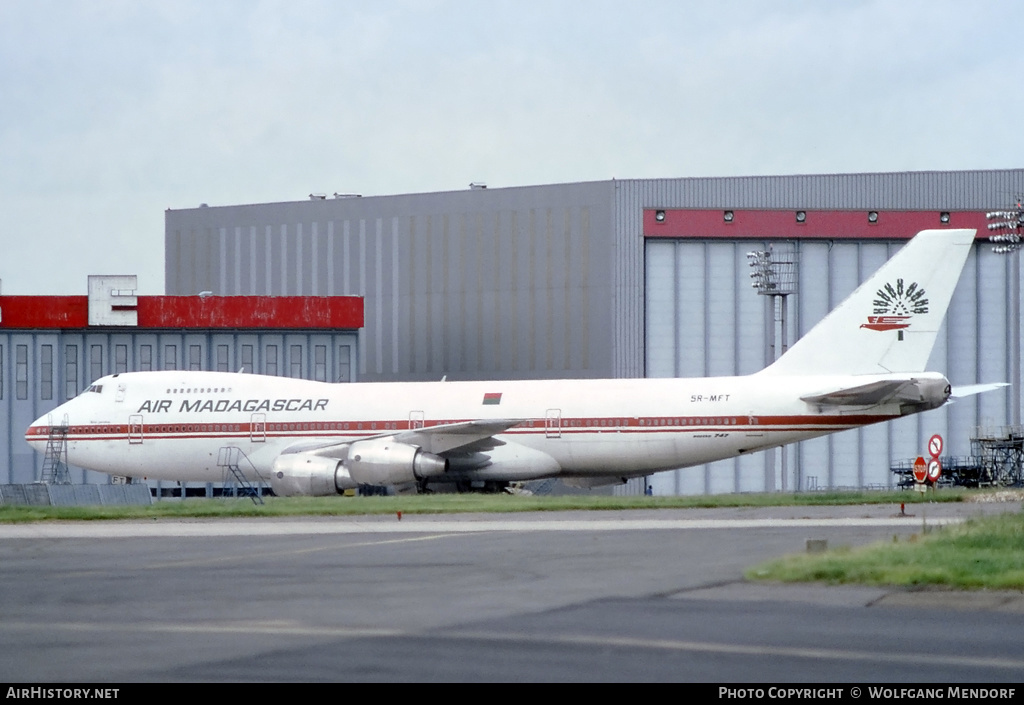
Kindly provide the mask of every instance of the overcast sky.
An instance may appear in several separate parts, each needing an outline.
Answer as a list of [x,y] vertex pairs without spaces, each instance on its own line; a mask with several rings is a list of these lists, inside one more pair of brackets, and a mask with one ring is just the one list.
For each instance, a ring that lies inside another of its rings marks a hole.
[[87,274],[139,274],[141,294],[162,294],[164,209],[304,199],[311,192],[375,195],[460,189],[477,180],[494,187],[625,178],[1016,168],[1024,166],[1020,89],[1024,60],[1019,41],[1024,5],[1009,1],[658,1],[296,1],[0,0],[0,277],[3,294],[85,294]]

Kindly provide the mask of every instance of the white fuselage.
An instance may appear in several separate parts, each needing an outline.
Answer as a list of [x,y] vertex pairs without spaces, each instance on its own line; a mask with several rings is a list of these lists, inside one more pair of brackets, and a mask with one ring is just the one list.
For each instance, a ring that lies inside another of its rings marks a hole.
[[[67,419],[67,458],[71,464],[115,475],[169,480],[220,482],[226,477],[224,448],[238,448],[245,460],[237,464],[250,479],[265,478],[282,452],[476,420],[517,420],[515,425],[495,437],[498,446],[486,449],[487,465],[469,471],[452,470],[452,478],[517,481],[552,476],[593,477],[628,477],[700,464],[901,416],[900,404],[825,408],[799,399],[818,390],[869,382],[886,376],[828,377],[751,376],[695,379],[637,379],[338,384],[237,373],[171,371],[121,374],[105,377],[28,428],[26,441],[44,452],[51,427]],[[945,385],[942,375],[922,372],[915,377]]]

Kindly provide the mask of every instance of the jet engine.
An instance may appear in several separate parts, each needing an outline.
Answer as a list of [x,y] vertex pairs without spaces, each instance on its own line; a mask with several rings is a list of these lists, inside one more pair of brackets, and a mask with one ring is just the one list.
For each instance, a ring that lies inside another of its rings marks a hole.
[[383,485],[396,485],[443,475],[448,470],[448,461],[434,454],[424,451],[418,447],[396,441],[392,438],[379,438],[354,442],[349,449],[348,456],[344,463],[351,479],[358,484]]
[[310,453],[293,453],[279,456],[274,462],[271,475],[271,486],[277,496],[327,496],[341,493],[345,490],[356,488],[358,483],[353,482],[341,459],[314,455]]

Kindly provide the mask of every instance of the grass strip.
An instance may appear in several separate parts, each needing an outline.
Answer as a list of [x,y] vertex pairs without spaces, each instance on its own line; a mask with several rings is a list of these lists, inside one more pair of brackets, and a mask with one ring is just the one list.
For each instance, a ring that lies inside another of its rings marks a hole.
[[878,543],[856,549],[845,547],[813,555],[793,555],[754,566],[746,572],[747,579],[789,582],[825,582],[831,584],[860,584],[902,586],[906,587],[934,585],[957,589],[1024,590],[1024,514],[1018,512],[974,519],[962,524],[938,528],[900,540],[894,535],[892,542]]
[[267,497],[265,505],[257,506],[248,499],[166,499],[147,506],[118,506],[64,507],[0,505],[0,522],[11,523],[57,520],[93,520],[183,518],[373,515],[401,512],[408,514],[485,513],[518,512],[749,507],[917,503],[924,502],[959,502],[971,499],[972,491],[948,490],[922,496],[915,492],[883,491],[740,494],[689,496],[603,496],[585,495],[538,496],[499,494],[442,494],[358,497],[315,497],[285,498]]

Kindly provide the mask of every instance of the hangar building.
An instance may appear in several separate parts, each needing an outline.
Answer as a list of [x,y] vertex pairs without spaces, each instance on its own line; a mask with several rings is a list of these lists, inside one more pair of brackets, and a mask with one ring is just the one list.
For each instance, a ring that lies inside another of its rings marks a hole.
[[[770,335],[782,340],[780,304],[751,290],[747,251],[772,249],[794,253],[795,293],[786,299],[788,341],[796,340],[918,230],[931,227],[985,227],[985,211],[1005,207],[1024,187],[1024,170],[993,171],[614,181],[393,196],[318,198],[298,202],[167,211],[166,218],[166,286],[169,293],[292,295],[349,294],[366,297],[366,325],[360,332],[360,378],[368,380],[674,376],[746,375],[771,360]],[[918,455],[928,435],[944,433],[950,454],[966,455],[975,426],[1020,423],[1019,383],[1010,390],[990,393],[924,416],[804,443],[788,453],[762,454],[654,478],[657,492],[714,492],[790,488],[888,485],[890,461]],[[965,272],[932,364],[958,384],[1019,380],[1020,356],[1019,309],[1019,256],[998,256],[980,241]]]
[[[270,374],[325,381],[356,381],[357,330],[362,324],[362,302],[358,297],[172,296],[135,296],[136,276],[89,276],[87,296],[0,296],[0,427],[8,431],[0,436],[0,485],[38,482],[43,458],[24,442],[25,429],[36,419],[87,389],[91,382],[105,375],[148,370],[212,370]],[[70,467],[70,482],[108,484],[109,475]]]
[[[1005,381],[1014,385],[916,417],[805,442],[796,447],[653,476],[656,494],[701,493],[892,485],[891,462],[921,455],[930,435],[941,432],[949,455],[968,455],[975,427],[1020,424],[1020,257],[995,254],[987,241],[985,211],[1007,208],[1024,190],[1024,168],[1018,170],[618,180],[505,188],[471,187],[463,191],[366,197],[343,194],[292,202],[167,210],[165,217],[166,293],[285,296],[354,295],[365,299],[365,326],[358,331],[361,381],[696,376],[748,374],[761,369],[777,355],[783,341],[794,342],[920,229],[971,227],[980,231],[930,365],[958,384]],[[769,251],[792,265],[792,293],[785,297],[760,296],[751,286],[750,251]]]

